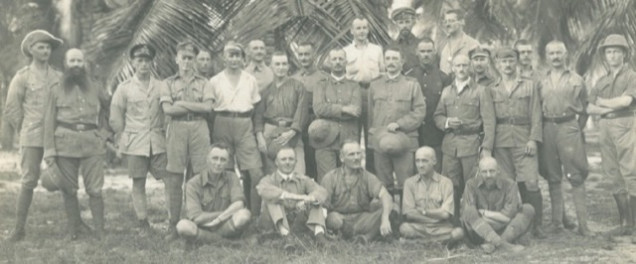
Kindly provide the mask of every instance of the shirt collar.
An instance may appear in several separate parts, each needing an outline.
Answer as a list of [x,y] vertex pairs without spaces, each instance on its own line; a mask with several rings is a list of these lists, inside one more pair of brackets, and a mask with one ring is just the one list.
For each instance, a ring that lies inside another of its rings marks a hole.
[[261,63],[257,63],[253,61],[250,61],[249,66],[248,64],[248,69],[251,69],[253,71],[258,71],[260,72],[264,70],[267,66],[263,60]]
[[469,84],[471,80],[471,78],[466,79],[468,80],[462,81],[455,80],[455,86],[457,90],[458,94],[462,92]]
[[280,176],[280,182],[287,181],[296,181],[296,177],[294,177],[294,172],[293,172],[289,174],[285,174],[283,173],[279,170],[277,170],[277,175]]
[[334,76],[332,73],[330,74],[333,79],[337,82],[341,82],[342,81],[346,78],[346,74],[345,74],[340,77],[338,77]]
[[399,78],[401,74],[399,71],[396,75],[392,76],[387,72],[386,75],[388,80],[395,81],[397,81],[398,77]]
[[[495,187],[501,190],[502,188],[503,190],[503,185],[502,187],[503,182],[501,178],[497,177],[495,179]],[[477,175],[478,185],[481,188],[485,188],[485,179],[482,177]]]
[[218,174],[214,174],[211,170],[207,169],[209,170],[204,171],[204,173],[202,176],[202,185],[205,186],[205,185],[216,186],[220,181],[224,181],[225,177],[224,176],[225,172],[222,172]]
[[[437,172],[433,172],[433,174],[431,178],[433,181],[438,182],[440,181],[440,176]],[[419,175],[418,182],[421,181],[425,181],[425,176],[421,175]]]

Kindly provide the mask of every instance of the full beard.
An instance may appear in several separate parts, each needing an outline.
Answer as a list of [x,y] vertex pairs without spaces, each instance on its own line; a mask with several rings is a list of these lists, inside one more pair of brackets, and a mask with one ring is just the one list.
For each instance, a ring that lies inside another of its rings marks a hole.
[[63,86],[65,91],[70,91],[73,87],[77,86],[80,90],[85,91],[88,89],[88,79],[87,74],[85,69],[81,67],[73,67],[68,69],[64,72],[63,79]]

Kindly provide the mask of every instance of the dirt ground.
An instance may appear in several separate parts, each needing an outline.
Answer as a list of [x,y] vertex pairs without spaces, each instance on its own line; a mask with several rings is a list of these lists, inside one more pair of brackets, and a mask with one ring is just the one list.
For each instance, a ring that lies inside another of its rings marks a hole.
[[[222,263],[448,263],[636,263],[636,245],[632,245],[627,236],[613,242],[601,235],[591,238],[584,238],[569,231],[558,235],[550,234],[546,240],[537,240],[527,235],[522,239],[527,249],[520,254],[505,254],[483,255],[481,250],[461,246],[450,251],[438,244],[426,245],[414,243],[374,243],[364,246],[337,241],[329,249],[319,250],[309,245],[302,253],[288,255],[280,249],[278,240],[256,245],[241,240],[241,245],[229,246],[205,246],[185,255],[183,242],[167,243],[160,239],[167,226],[163,186],[162,182],[150,178],[147,183],[149,211],[149,219],[156,233],[142,236],[135,227],[135,217],[130,198],[131,182],[122,169],[109,169],[105,182],[104,195],[106,204],[107,234],[103,240],[97,241],[89,237],[82,237],[77,241],[69,241],[64,234],[66,222],[63,210],[61,194],[49,192],[38,186],[29,215],[26,240],[16,244],[0,243],[0,263]],[[607,231],[615,227],[618,221],[618,214],[612,195],[608,190],[610,185],[600,173],[600,155],[596,146],[596,134],[588,133],[588,154],[592,172],[586,183],[591,229],[600,233]],[[0,239],[7,237],[14,225],[16,196],[20,186],[17,163],[19,159],[17,153],[0,152]],[[549,223],[550,206],[547,184],[541,180],[544,202],[544,223]],[[86,194],[80,189],[81,216],[90,224],[91,218]],[[569,216],[575,217],[568,184],[566,188],[566,205]]]

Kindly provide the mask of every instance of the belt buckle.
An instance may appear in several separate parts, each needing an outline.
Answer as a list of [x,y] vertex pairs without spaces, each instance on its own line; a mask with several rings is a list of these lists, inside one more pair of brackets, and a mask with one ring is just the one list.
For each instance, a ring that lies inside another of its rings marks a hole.
[[84,131],[86,127],[84,124],[76,124],[76,130],[80,131]]

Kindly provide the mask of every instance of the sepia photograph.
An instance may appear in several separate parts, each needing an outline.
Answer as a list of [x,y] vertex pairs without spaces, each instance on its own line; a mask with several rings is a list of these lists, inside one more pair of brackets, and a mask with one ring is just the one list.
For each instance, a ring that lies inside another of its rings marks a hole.
[[416,263],[636,263],[636,0],[0,0],[0,264],[200,263],[259,264],[280,263],[319,264]]

